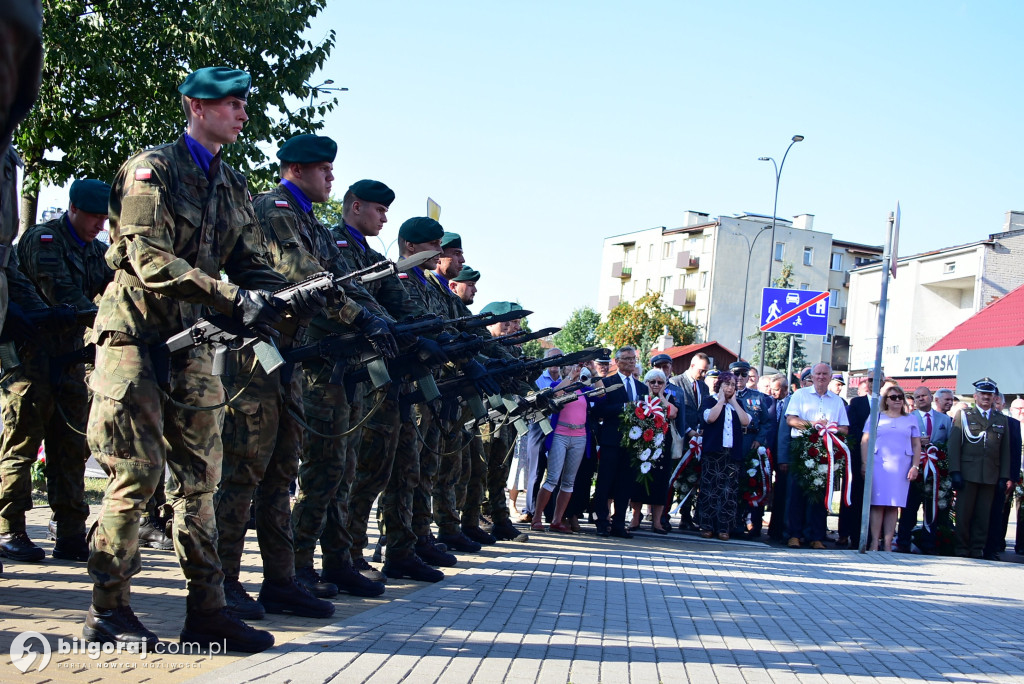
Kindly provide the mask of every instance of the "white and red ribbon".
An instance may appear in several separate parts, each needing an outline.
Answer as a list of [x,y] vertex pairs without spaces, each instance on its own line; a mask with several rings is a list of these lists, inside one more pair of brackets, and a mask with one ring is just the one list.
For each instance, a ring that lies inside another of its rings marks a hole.
[[[670,481],[669,491],[674,491],[674,484],[687,465],[695,459],[701,461],[702,445],[702,436],[692,436],[689,441],[687,452],[681,457],[679,462],[672,474]],[[682,507],[693,493],[696,487],[692,487],[680,501],[670,512],[671,516],[677,514]]]
[[660,416],[663,420],[665,417],[665,413],[664,409],[661,405],[660,399],[656,397],[652,397],[648,395],[637,401],[637,405],[643,413],[645,418],[649,418],[655,415]]
[[769,499],[772,489],[771,476],[772,468],[771,451],[766,447],[759,447],[755,452],[758,459],[757,469],[760,477],[760,494],[754,499],[750,501],[751,505],[756,506],[760,506]]
[[837,456],[843,459],[844,483],[842,495],[847,507],[852,505],[851,495],[852,483],[852,468],[849,448],[838,435],[838,424],[833,422],[815,424],[814,428],[821,439],[827,456],[827,477],[824,504],[826,509],[830,509],[830,504],[834,489],[834,479]]
[[923,451],[921,458],[921,468],[923,475],[923,480],[927,482],[930,473],[933,483],[933,488],[931,506],[931,517],[925,516],[924,526],[930,532],[930,520],[934,521],[937,515],[938,509],[938,501],[940,484],[939,481],[938,464],[940,451],[936,446],[932,445]]

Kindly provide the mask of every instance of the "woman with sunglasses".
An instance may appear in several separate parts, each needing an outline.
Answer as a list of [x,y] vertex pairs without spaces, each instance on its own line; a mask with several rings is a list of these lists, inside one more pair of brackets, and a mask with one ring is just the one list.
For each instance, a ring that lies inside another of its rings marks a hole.
[[[882,404],[879,415],[875,451],[871,497],[869,551],[879,551],[879,536],[883,539],[882,550],[887,551],[891,549],[899,508],[905,507],[910,484],[917,478],[921,451],[920,429],[916,417],[908,413],[905,401],[905,394],[897,385],[887,383],[881,392]],[[869,431],[865,431],[861,444],[864,465],[868,462]]]

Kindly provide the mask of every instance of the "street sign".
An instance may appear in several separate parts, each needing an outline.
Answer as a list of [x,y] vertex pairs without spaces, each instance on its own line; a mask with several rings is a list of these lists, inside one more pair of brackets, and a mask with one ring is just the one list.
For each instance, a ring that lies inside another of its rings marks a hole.
[[827,335],[828,326],[829,292],[775,288],[763,288],[760,327],[761,332],[775,332],[797,334]]

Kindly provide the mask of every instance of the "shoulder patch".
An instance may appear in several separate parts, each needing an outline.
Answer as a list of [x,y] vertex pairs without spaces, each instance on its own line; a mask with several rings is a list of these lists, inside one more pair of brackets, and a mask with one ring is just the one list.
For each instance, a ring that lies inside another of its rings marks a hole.
[[348,245],[348,241],[344,240],[337,240],[336,243],[338,247],[347,247]]
[[401,272],[397,274],[398,278],[404,280],[409,278],[408,274],[404,272]]
[[40,237],[40,242],[47,243],[52,242],[54,238],[52,234],[41,234]]
[[285,208],[289,207],[289,204],[287,200],[275,200],[275,206],[281,208]]
[[134,173],[134,180],[139,181],[147,181],[151,179],[152,174],[152,170],[148,168],[137,168]]

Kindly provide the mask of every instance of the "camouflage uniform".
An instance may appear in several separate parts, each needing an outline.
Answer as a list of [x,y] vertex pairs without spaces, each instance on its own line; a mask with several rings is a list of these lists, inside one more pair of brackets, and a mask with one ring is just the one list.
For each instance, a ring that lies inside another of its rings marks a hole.
[[[168,358],[159,351],[166,339],[193,324],[210,309],[232,315],[239,288],[275,290],[287,285],[286,279],[267,266],[265,242],[254,215],[244,178],[215,156],[207,174],[194,162],[183,135],[175,142],[147,150],[126,161],[116,176],[111,194],[109,263],[117,272],[101,298],[93,336],[97,344],[96,370],[88,381],[94,393],[87,431],[90,450],[110,476],[98,520],[91,533],[88,569],[93,581],[93,605],[102,611],[129,605],[130,579],[142,569],[138,549],[139,519],[166,466],[171,468],[168,490],[174,511],[173,542],[187,582],[189,611],[217,610],[225,605],[213,502],[214,491],[221,479],[223,411],[215,408],[226,398],[220,378],[212,374],[213,350],[206,344]],[[222,268],[232,283],[220,279]]]
[[[24,513],[31,509],[31,468],[43,439],[47,447],[47,493],[59,537],[84,534],[89,509],[84,500],[84,471],[89,452],[84,435],[78,433],[86,424],[89,408],[84,364],[76,363],[51,371],[51,361],[57,356],[74,353],[84,347],[85,327],[50,332],[34,344],[23,344],[18,350],[23,365],[4,380],[0,399],[5,425],[0,447],[0,532],[24,531]],[[65,214],[59,218],[33,227],[18,242],[18,255],[22,270],[35,285],[40,297],[49,305],[70,304],[81,310],[94,309],[93,298],[99,295],[114,276],[104,259],[107,246],[98,240],[79,245]]]
[[[304,458],[300,474],[303,432],[295,416],[304,420],[323,411],[343,411],[348,408],[335,396],[326,404],[320,387],[311,383],[305,399],[312,409],[304,412],[304,379],[295,363],[269,376],[257,365],[253,352],[241,354],[237,374],[224,382],[229,395],[243,392],[226,410],[223,435],[224,453],[223,476],[214,500],[219,535],[218,549],[227,578],[238,579],[251,502],[255,493],[256,530],[266,579],[290,580],[297,565],[289,487],[298,476],[301,486],[295,509],[296,538],[301,540],[303,552],[297,566],[312,566],[312,555],[325,501],[315,498],[311,506],[310,495],[338,481],[315,472],[311,480],[310,461],[317,465],[324,459]],[[303,212],[293,194],[283,184],[253,199],[253,210],[267,240],[268,260],[273,268],[293,283],[323,271],[337,270],[337,249],[327,230],[309,213]],[[344,307],[332,314],[350,323],[362,308],[347,299]],[[310,454],[322,452],[332,458],[337,450],[324,447],[322,439],[311,435]],[[320,432],[330,432],[334,427],[317,423],[312,426]],[[293,340],[281,339],[278,344],[288,348]],[[312,402],[308,394],[317,395]]]

